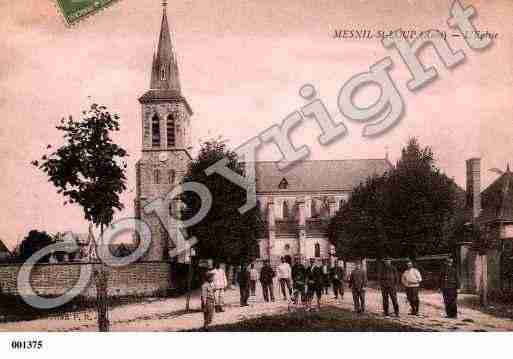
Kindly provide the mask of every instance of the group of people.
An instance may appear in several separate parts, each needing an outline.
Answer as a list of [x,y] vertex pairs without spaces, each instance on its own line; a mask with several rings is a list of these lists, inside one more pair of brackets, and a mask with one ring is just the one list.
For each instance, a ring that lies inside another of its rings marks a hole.
[[[295,303],[301,303],[311,311],[313,299],[316,298],[316,306],[320,308],[323,294],[328,294],[328,288],[332,287],[334,299],[343,299],[345,282],[351,290],[355,312],[362,313],[366,310],[365,295],[367,284],[367,274],[358,261],[354,268],[348,276],[342,261],[338,261],[335,266],[329,266],[327,260],[320,264],[314,258],[310,259],[308,266],[303,265],[301,258],[297,256],[292,267],[285,258],[281,258],[281,263],[277,266],[276,270],[272,268],[269,261],[265,261],[259,272],[253,263],[249,265],[243,264],[237,276],[240,293],[240,307],[248,306],[249,297],[256,295],[257,281],[261,285],[264,302],[275,302],[274,287],[274,279],[277,277],[283,300],[289,299]],[[389,305],[391,300],[394,313],[397,318],[400,313],[397,292],[401,284],[404,288],[410,307],[410,315],[419,315],[419,290],[422,279],[420,272],[411,261],[407,262],[407,268],[400,276],[398,271],[392,264],[391,259],[385,259],[378,275],[378,279],[382,297],[383,311],[385,316],[390,316]],[[224,304],[224,292],[228,284],[226,273],[217,263],[214,269],[206,273],[206,280],[202,287],[202,305],[205,321],[205,328],[211,323],[214,312],[222,312]],[[440,275],[440,286],[448,318],[457,318],[457,297],[459,285],[458,272],[454,265],[453,261],[450,257]]]
[[[274,278],[277,277],[283,300],[292,299],[295,303],[300,301],[310,308],[313,298],[317,298],[317,307],[320,307],[322,294],[328,294],[328,290],[332,285],[335,298],[342,298],[344,293],[343,288],[343,281],[345,277],[345,271],[341,261],[336,267],[330,267],[326,261],[320,264],[313,258],[311,258],[308,266],[304,265],[298,256],[291,267],[284,256],[283,257],[280,264],[277,266],[276,271],[272,268],[269,261],[265,261],[258,277],[261,284],[265,302],[275,301],[274,290]],[[257,279],[257,273],[253,272],[254,283],[251,285],[255,286]],[[254,270],[253,265],[251,265],[250,273]]]
[[[407,262],[407,268],[403,273],[400,278],[397,270],[391,263],[391,259],[385,259],[379,278],[380,287],[382,295],[384,316],[389,316],[389,300],[391,300],[395,316],[399,316],[399,307],[397,297],[397,291],[400,283],[404,287],[408,301],[410,305],[410,315],[419,315],[419,289],[422,281],[422,277],[418,269],[416,269],[411,261]],[[447,318],[457,318],[458,311],[457,306],[457,300],[458,290],[460,286],[458,271],[452,258],[448,258],[443,268],[440,273],[439,284],[443,299]]]

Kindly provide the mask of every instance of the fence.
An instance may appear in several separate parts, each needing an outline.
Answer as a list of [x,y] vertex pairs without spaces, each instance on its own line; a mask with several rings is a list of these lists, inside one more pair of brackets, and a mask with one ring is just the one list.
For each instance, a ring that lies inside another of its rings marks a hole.
[[[151,295],[163,294],[173,287],[172,264],[168,262],[152,261],[138,262],[122,267],[107,267],[108,275],[108,292],[109,296]],[[35,265],[31,273],[31,286],[36,293],[47,296],[57,296],[61,295],[73,287],[78,280],[81,270],[86,265],[94,270],[99,267],[99,263],[69,262],[67,263],[39,264]],[[20,290],[17,285],[17,276],[22,264],[0,264],[0,288],[3,293],[18,296]],[[97,294],[92,279],[88,285],[82,293],[83,297],[93,297]]]

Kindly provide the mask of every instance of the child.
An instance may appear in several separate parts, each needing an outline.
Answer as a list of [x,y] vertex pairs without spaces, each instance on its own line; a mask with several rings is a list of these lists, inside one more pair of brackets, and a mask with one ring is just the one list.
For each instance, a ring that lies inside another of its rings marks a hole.
[[204,315],[204,324],[203,328],[208,331],[208,325],[212,322],[215,308],[215,288],[213,283],[214,279],[214,273],[208,272],[206,274],[206,279],[201,288],[201,297],[202,307]]

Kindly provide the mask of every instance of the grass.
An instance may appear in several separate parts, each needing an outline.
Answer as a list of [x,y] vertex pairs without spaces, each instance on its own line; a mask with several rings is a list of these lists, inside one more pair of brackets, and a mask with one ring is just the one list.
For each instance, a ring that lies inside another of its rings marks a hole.
[[264,316],[231,324],[218,325],[210,327],[208,331],[215,331],[260,332],[356,332],[390,332],[421,331],[420,329],[404,325],[392,320],[385,320],[369,314],[358,315],[349,311],[334,307],[326,307],[317,312],[298,312],[276,315]]

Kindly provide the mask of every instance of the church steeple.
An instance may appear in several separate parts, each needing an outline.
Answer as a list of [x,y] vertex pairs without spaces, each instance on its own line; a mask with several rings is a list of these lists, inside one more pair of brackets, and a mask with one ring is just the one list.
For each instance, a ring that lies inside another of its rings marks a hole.
[[171,39],[166,10],[167,6],[167,1],[163,1],[163,12],[158,47],[153,59],[151,81],[150,88],[154,90],[172,90],[180,94],[181,90],[179,78],[178,66],[177,61],[172,44]]

